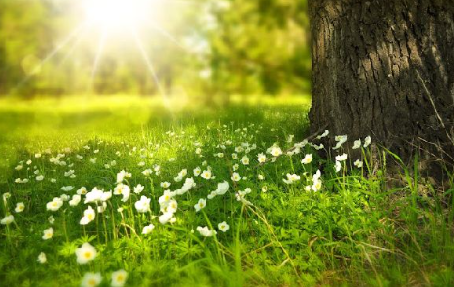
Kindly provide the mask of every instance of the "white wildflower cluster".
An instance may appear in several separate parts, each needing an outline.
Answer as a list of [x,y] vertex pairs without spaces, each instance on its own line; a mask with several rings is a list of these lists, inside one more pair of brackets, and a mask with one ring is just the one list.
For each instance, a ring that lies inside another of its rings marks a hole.
[[178,204],[175,198],[178,195],[183,195],[196,186],[193,178],[186,178],[186,179],[182,187],[173,191],[168,190],[164,190],[164,194],[159,198],[160,210],[162,214],[159,218],[159,222],[162,224],[165,224],[169,222],[172,223],[176,221],[176,219],[174,216],[177,210]]
[[[31,159],[20,161],[15,168],[18,178],[14,181],[18,184],[35,183],[56,183],[58,177],[62,184],[53,189],[63,193],[45,204],[49,214],[47,226],[38,230],[40,236],[46,243],[57,241],[64,231],[59,229],[59,212],[64,215],[77,213],[77,221],[82,230],[97,228],[108,230],[103,224],[112,224],[117,237],[132,234],[152,238],[154,230],[164,228],[161,224],[176,223],[176,213],[187,212],[201,218],[210,217],[212,208],[216,210],[218,200],[228,203],[252,206],[254,197],[253,191],[263,191],[259,196],[265,196],[278,190],[318,192],[323,189],[322,171],[334,174],[332,165],[327,168],[319,167],[323,164],[314,150],[324,149],[323,144],[310,142],[308,140],[298,141],[296,135],[289,135],[282,141],[269,145],[252,143],[254,139],[253,133],[262,128],[251,126],[236,129],[235,134],[216,145],[211,146],[192,140],[193,145],[185,147],[172,140],[182,138],[185,134],[170,130],[167,135],[178,148],[194,153],[200,161],[194,166],[179,167],[172,175],[165,174],[166,168],[181,164],[179,158],[159,159],[161,145],[149,143],[147,148],[133,147],[124,142],[125,149],[120,149],[115,153],[117,157],[128,156],[134,158],[134,167],[141,169],[133,174],[124,169],[113,175],[109,180],[97,181],[98,187],[86,183],[88,188],[77,185],[76,181],[80,175],[77,164],[84,160],[100,167],[104,173],[114,172],[114,167],[124,163],[120,158],[103,160],[100,140],[93,146],[86,145],[79,154],[72,154],[70,149],[66,149],[53,156],[50,151],[45,153],[38,152],[31,155]],[[81,281],[82,286],[107,285],[102,276],[110,279],[110,286],[124,286],[128,278],[128,272],[122,269],[105,274],[86,272]],[[15,210],[6,210],[4,217],[0,221],[1,225],[18,224],[23,215],[27,214],[30,203],[24,198],[11,203],[11,193],[4,193],[2,197],[6,208],[11,207]],[[344,145],[348,139],[347,134],[333,137],[336,143],[332,150],[336,150],[334,169],[337,174],[347,167],[350,155]],[[98,250],[87,241],[75,250],[76,260],[79,265],[90,265],[98,257]],[[221,236],[229,230],[230,217],[214,226],[208,221],[208,226],[193,226],[200,236],[207,237]],[[370,147],[371,136],[353,141],[352,150]],[[42,251],[38,256],[37,262],[45,265],[48,261],[47,255]],[[274,166],[280,178],[275,182],[267,181],[274,173]],[[315,138],[316,142],[330,136],[327,130]],[[363,167],[362,157],[354,161],[353,165],[359,169]],[[43,169],[44,162],[53,167],[51,171]],[[266,165],[274,163],[271,174]],[[160,164],[146,166],[152,160]],[[157,192],[162,193],[156,203],[155,198]],[[230,126],[224,125],[223,130],[234,129]],[[291,168],[285,164],[287,160],[291,162]],[[180,206],[176,200],[181,197]],[[93,155],[99,157],[99,163]],[[282,167],[286,170],[278,171]]]

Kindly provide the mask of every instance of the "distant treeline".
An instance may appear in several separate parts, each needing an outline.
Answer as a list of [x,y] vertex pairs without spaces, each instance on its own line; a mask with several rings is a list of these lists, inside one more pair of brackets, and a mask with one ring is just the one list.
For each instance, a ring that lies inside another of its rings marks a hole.
[[[132,35],[120,34],[105,35],[105,43],[101,44],[102,30],[90,26],[76,30],[84,20],[84,12],[80,4],[83,0],[0,0],[0,95],[13,95],[27,97],[38,95],[60,95],[85,93],[108,94],[129,93],[149,95],[162,92],[206,95],[239,94],[268,94],[301,93],[309,91],[311,67],[309,23],[306,0],[227,0],[163,1],[162,9],[153,14],[152,27],[145,25],[136,28],[143,45],[143,52],[139,49]],[[155,78],[160,79],[157,86]]]

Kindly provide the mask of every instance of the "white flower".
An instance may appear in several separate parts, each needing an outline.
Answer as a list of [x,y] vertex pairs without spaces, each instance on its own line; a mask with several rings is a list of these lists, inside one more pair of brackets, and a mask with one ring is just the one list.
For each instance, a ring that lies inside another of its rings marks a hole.
[[145,176],[149,176],[154,172],[150,169],[145,169],[147,170],[142,171],[142,174]]
[[355,166],[359,168],[362,168],[363,166],[363,162],[361,160],[357,159],[354,163]]
[[95,203],[101,201],[104,191],[96,188],[95,186],[90,192],[86,193],[84,202],[85,204],[90,203]]
[[312,181],[316,181],[316,180],[320,179],[321,175],[320,169],[319,171],[318,169],[314,175],[313,173],[312,180]]
[[243,159],[242,157],[241,161],[243,164],[244,165],[249,165],[249,158],[247,156],[243,156]]
[[15,167],[15,170],[19,171],[23,169],[23,165],[19,165]]
[[209,230],[208,227],[202,227],[198,226],[197,229],[202,236],[209,237],[216,235],[218,233],[214,230]]
[[81,199],[81,195],[77,194],[75,194],[69,202],[70,206],[74,206],[73,207],[78,205],[80,203]]
[[11,197],[11,193],[7,192],[2,195],[4,201],[8,201],[6,200]]
[[232,167],[233,171],[237,171],[239,168],[239,164],[234,164]]
[[194,207],[196,211],[197,212],[206,207],[206,199],[200,198],[202,199],[199,199],[198,203],[194,205]]
[[124,286],[127,280],[128,276],[128,272],[122,269],[112,273],[111,284],[112,287],[120,287]]
[[240,177],[239,173],[235,172],[236,173],[233,173],[231,177],[232,181],[233,181],[237,182],[241,180],[241,175]]
[[80,265],[86,264],[91,261],[94,260],[97,255],[97,252],[95,248],[89,243],[84,243],[81,248],[77,248],[75,252],[75,253],[77,257],[77,263],[82,264]]
[[238,159],[238,157],[237,153],[232,153],[231,158],[232,156],[233,161],[234,160]]
[[98,271],[98,273],[87,272],[86,274],[85,272],[83,279],[82,277],[81,287],[93,287],[97,286],[101,283],[102,279],[101,275]]
[[235,151],[236,153],[240,153],[244,151],[244,148],[241,146],[237,146],[239,147],[235,147]]
[[335,137],[335,141],[337,141],[337,142],[336,146],[331,149],[336,150],[338,149],[346,142],[348,138],[347,135],[340,135]]
[[314,149],[319,150],[323,149],[324,147],[324,145],[322,144],[317,145],[313,144],[310,144]]
[[171,222],[171,223],[175,221],[176,220],[173,213],[169,212],[168,212],[166,213],[165,213],[159,217],[159,221],[161,224],[165,224],[169,222]]
[[355,141],[354,142],[352,149],[357,149],[361,147],[361,139],[359,139]]
[[53,229],[51,226],[51,228],[44,230],[43,233],[42,239],[47,240],[52,238],[53,236]]
[[172,214],[176,213],[178,205],[178,204],[176,200],[170,200],[165,208],[165,214],[166,212],[168,213],[172,213]]
[[97,211],[98,213],[102,213],[106,210],[107,206],[107,203],[106,202],[102,202],[102,205],[98,206],[97,207]]
[[143,186],[140,184],[139,184],[135,187],[134,188],[133,192],[137,194],[139,194],[144,190],[144,186]]
[[154,229],[156,227],[152,224],[151,224],[147,226],[145,226],[142,230],[142,234],[146,235],[151,233]]
[[335,171],[338,172],[342,169],[342,164],[338,161],[336,161],[335,164]]
[[229,183],[227,181],[223,181],[225,182],[218,183],[218,185],[217,189],[211,192],[207,197],[209,199],[211,199],[218,195],[222,195],[226,193],[228,191],[229,187]]
[[51,216],[53,215],[49,216],[48,220],[50,224],[53,224],[55,220],[53,216]]
[[312,187],[311,187],[314,192],[316,192],[320,190],[322,186],[322,181],[319,179],[318,179],[314,181]]
[[228,224],[225,221],[218,224],[218,230],[225,232],[229,230],[230,228]]
[[28,183],[29,180],[25,178],[24,179],[18,178],[15,180],[15,183],[18,183],[23,184]]
[[206,179],[208,180],[212,177],[212,173],[211,170],[207,169],[209,170],[204,170],[201,175],[201,177]]
[[337,160],[335,161],[345,161],[348,157],[348,155],[344,153],[344,154],[338,156],[337,155],[335,159]]
[[299,176],[295,174],[291,174],[287,173],[286,175],[287,179],[283,179],[284,183],[289,184],[293,184],[295,182],[300,180],[300,176]]
[[69,170],[68,172],[64,172],[64,176],[66,177],[70,177],[70,176],[74,175],[75,171],[73,170]]
[[169,190],[165,190],[163,195],[160,197],[159,198],[159,204],[162,205],[167,205],[167,203],[171,200],[174,195],[175,197],[175,193],[174,193]]
[[114,190],[114,194],[117,195],[121,195],[123,196],[122,201],[124,202],[128,201],[130,194],[130,189],[128,185],[125,185],[121,183],[117,185],[117,186]]
[[174,191],[175,194],[181,195],[185,193],[191,189],[196,186],[196,183],[195,183],[193,178],[192,177],[190,178],[186,178],[185,183],[184,182],[183,187]]
[[75,188],[72,186],[65,186],[60,189],[67,192],[72,190]]
[[312,162],[313,158],[312,154],[307,154],[304,159],[301,160],[301,163],[304,164],[308,164]]
[[82,195],[83,195],[87,194],[88,190],[84,187],[81,188],[77,190],[77,194]]
[[8,225],[12,223],[13,221],[14,223],[14,216],[12,215],[8,215],[10,216],[7,216],[2,219],[1,219],[0,223],[3,225]]
[[195,153],[198,155],[200,155],[202,151],[202,150],[199,146],[197,149],[196,147]]
[[168,189],[171,185],[171,183],[167,182],[161,182],[160,186],[165,189]]
[[272,156],[277,157],[281,155],[282,155],[282,151],[280,147],[276,146],[273,146],[270,151],[271,152],[269,152]]
[[316,137],[316,138],[320,140],[321,139],[329,135],[329,130],[325,130],[324,133]]
[[201,174],[201,168],[200,167],[196,167],[193,171],[194,176],[197,177]]
[[37,181],[42,181],[44,178],[44,176],[42,175],[40,175],[35,178]]
[[89,207],[84,211],[84,215],[80,222],[81,225],[86,225],[95,219],[95,212],[91,206],[87,206]]
[[262,153],[261,153],[257,155],[258,159],[259,164],[260,163],[262,163],[266,162],[266,155]]
[[366,148],[371,144],[371,138],[372,137],[368,136],[364,139],[364,143],[363,147]]
[[45,253],[43,252],[41,252],[38,257],[37,261],[41,264],[45,264],[47,262],[47,258]]
[[121,183],[123,182],[125,178],[129,178],[131,177],[131,173],[129,173],[124,170],[120,171],[117,175],[117,183]]
[[59,210],[62,205],[63,205],[63,201],[58,197],[54,197],[52,201],[47,203],[46,208],[51,211],[55,211]]
[[101,197],[101,201],[104,202],[108,201],[112,196],[112,191],[107,191],[109,192],[103,192],[102,196]]
[[259,181],[260,180],[264,180],[265,179],[264,175],[260,174],[258,176]]
[[18,213],[24,212],[23,211],[25,207],[23,202],[20,202],[16,204],[15,212]]
[[141,198],[139,201],[135,202],[134,207],[135,205],[136,210],[140,213],[145,213],[149,211],[150,211],[150,203],[151,199],[150,199],[145,196],[141,196]]

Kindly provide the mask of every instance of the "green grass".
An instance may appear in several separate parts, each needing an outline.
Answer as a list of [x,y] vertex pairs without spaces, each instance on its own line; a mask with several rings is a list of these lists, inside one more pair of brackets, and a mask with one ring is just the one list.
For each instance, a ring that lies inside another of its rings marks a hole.
[[[184,107],[177,99],[166,106],[156,100],[131,97],[43,100],[26,102],[7,100],[0,102],[0,192],[12,194],[1,206],[0,219],[12,213],[15,223],[0,226],[0,280],[2,286],[79,286],[85,272],[101,272],[103,286],[109,286],[111,273],[122,268],[130,274],[126,286],[424,286],[449,286],[454,284],[453,188],[441,190],[429,184],[415,173],[401,168],[405,184],[393,185],[385,163],[394,160],[394,156],[387,152],[374,161],[367,146],[357,158],[349,156],[340,172],[334,170],[334,157],[344,152],[328,149],[329,156],[321,158],[309,144],[294,156],[281,155],[273,162],[266,150],[276,144],[285,152],[308,135],[307,102],[306,98],[268,99],[258,106],[255,99],[233,101],[232,107],[220,110],[204,108],[194,102]],[[74,195],[79,188],[113,190],[117,185],[117,173],[124,170],[133,174],[123,182],[131,187],[130,199],[123,203],[121,195],[114,195],[107,202],[107,209],[84,227],[79,223],[88,204],[95,209],[97,205],[80,203],[73,208],[67,202],[56,212],[46,210],[46,204],[62,194]],[[160,224],[159,198],[164,192],[160,182],[170,182],[172,191],[181,187],[188,177],[193,177],[196,185],[184,194],[174,196],[178,203],[174,223]],[[96,259],[85,265],[77,264],[75,250],[88,241],[98,252]],[[225,180],[230,184],[226,193],[207,200],[207,206],[197,213],[193,206]],[[151,212],[139,214],[133,204],[143,196],[151,199]],[[321,171],[321,189],[316,192],[306,190],[317,170]],[[193,169],[207,170],[209,165],[215,178],[208,180],[193,175]],[[196,230],[199,226],[217,230],[217,235],[205,238]],[[299,175],[301,179],[292,184],[283,183],[287,173]],[[252,191],[243,197],[253,205],[237,200],[236,193],[248,188]],[[145,176],[141,172],[159,165],[161,173]],[[43,231],[51,227],[55,230],[52,239],[42,240]],[[142,228],[151,223],[156,227],[150,234],[142,235]],[[227,232],[218,231],[218,223],[225,221],[231,227]],[[300,162],[306,154],[313,154],[313,161],[307,165]],[[265,153],[269,161],[258,165],[258,153]],[[41,264],[36,260],[42,251],[47,255],[47,263]],[[24,202],[24,211],[18,214],[14,211],[17,202]],[[188,174],[178,183],[174,179],[184,168]],[[230,177],[235,171],[245,178],[235,183]],[[360,157],[364,164],[362,168],[354,167],[353,162]],[[144,188],[140,195],[131,190],[140,183]],[[235,147],[248,146],[256,149],[235,152]],[[251,160],[248,166],[239,161],[245,154]],[[28,179],[28,183],[15,183],[17,178]],[[64,175],[74,169],[75,178]],[[65,186],[75,187],[69,191],[60,190]],[[38,174],[45,176],[42,181],[35,180]],[[52,225],[48,219],[51,214],[55,220]],[[238,153],[238,159],[232,159],[232,153]]]

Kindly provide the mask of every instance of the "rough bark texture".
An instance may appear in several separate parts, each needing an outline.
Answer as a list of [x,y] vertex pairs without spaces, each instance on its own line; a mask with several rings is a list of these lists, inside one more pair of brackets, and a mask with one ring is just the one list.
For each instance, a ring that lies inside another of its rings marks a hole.
[[[313,105],[310,115],[313,132],[327,125],[332,134],[348,134],[351,140],[369,135],[395,152],[407,155],[410,150],[415,148],[410,144],[421,143],[421,139],[436,144],[441,144],[447,153],[453,152],[453,144],[449,138],[453,138],[454,106],[454,0],[309,0],[312,24],[313,58]],[[439,150],[431,148],[432,144],[425,143],[425,148],[432,151]]]

